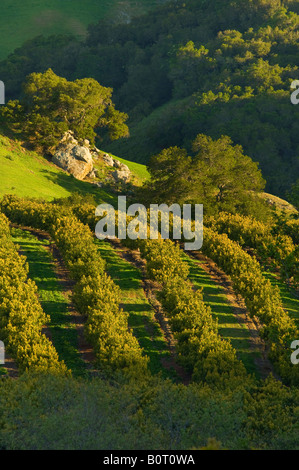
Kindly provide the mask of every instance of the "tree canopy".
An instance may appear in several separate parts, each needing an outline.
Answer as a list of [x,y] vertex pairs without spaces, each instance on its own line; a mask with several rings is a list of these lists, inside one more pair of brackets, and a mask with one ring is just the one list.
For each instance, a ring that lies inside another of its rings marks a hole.
[[289,199],[292,204],[299,210],[299,178],[296,183],[293,184],[291,190],[289,194]]
[[6,107],[2,108],[2,116],[13,130],[22,134],[27,141],[31,142],[33,146],[48,149],[55,146],[65,131],[72,130],[78,139],[88,139],[94,143],[97,129],[105,128],[112,140],[128,135],[128,128],[125,123],[128,116],[116,110],[111,98],[113,89],[101,86],[97,81],[91,78],[87,78],[70,81],[57,75],[50,69],[43,73],[33,73],[28,76],[23,88],[23,94],[20,100],[9,101]]
[[243,151],[241,145],[234,145],[231,139],[227,136],[222,136],[218,139],[214,140],[210,137],[203,134],[198,134],[192,145],[193,155],[189,156],[186,149],[177,147],[171,147],[152,157],[148,166],[151,178],[143,187],[145,198],[149,202],[170,203],[203,203],[206,211],[218,209],[231,210],[250,200],[249,195],[263,190],[265,186],[265,181],[262,177],[258,164],[252,161]]

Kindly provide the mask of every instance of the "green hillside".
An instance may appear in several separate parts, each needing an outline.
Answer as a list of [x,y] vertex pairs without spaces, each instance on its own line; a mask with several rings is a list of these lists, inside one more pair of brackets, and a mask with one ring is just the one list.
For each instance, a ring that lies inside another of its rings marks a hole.
[[[136,1],[128,0],[124,1],[110,0],[86,0],[83,2],[79,0],[1,0],[1,6],[0,59],[4,58],[17,47],[22,45],[24,41],[41,34],[45,35],[66,33],[70,33],[79,36],[85,36],[87,25],[107,17],[115,22],[127,22],[131,16],[142,13],[156,4],[160,3],[159,0],[142,0]],[[15,34],[10,34],[13,28]]]
[[[58,198],[67,197],[75,192],[93,195],[95,199],[98,203],[104,202],[113,202],[115,197],[104,190],[93,185],[89,182],[85,182],[77,180],[37,153],[25,150],[19,142],[10,140],[10,139],[1,135],[0,138],[0,198],[5,194],[13,194],[23,197],[29,197],[40,198],[48,201]],[[141,181],[147,177],[147,172],[145,166],[120,159],[120,161],[128,165],[136,181]]]

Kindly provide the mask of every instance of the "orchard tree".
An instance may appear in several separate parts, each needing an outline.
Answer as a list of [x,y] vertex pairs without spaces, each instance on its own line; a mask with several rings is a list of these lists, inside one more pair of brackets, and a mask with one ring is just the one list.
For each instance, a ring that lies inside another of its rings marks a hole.
[[128,128],[125,122],[129,116],[116,110],[111,98],[113,89],[101,86],[95,79],[87,78],[70,81],[57,75],[50,69],[44,73],[33,73],[26,78],[22,99],[8,102],[6,107],[2,109],[2,116],[13,131],[18,132],[35,147],[50,150],[56,146],[65,131],[72,130],[78,139],[88,139],[94,144],[97,129],[106,128],[110,138],[114,140],[128,135]]

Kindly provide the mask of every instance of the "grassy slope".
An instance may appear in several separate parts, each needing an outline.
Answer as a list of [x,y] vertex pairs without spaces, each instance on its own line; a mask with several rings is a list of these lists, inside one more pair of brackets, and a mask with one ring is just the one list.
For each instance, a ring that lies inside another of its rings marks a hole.
[[136,175],[139,180],[139,181],[143,181],[149,179],[150,176],[145,165],[131,161],[126,160],[122,158],[116,157],[120,162],[125,164],[129,167],[130,171]]
[[[34,152],[25,151],[18,143],[0,135],[0,198],[5,194],[15,194],[21,197],[30,197],[41,198],[49,201],[58,198],[67,197],[74,192],[79,192],[83,194],[93,194],[97,203],[107,202],[112,203],[116,202],[116,197],[108,192],[89,183],[79,181],[74,178],[51,163],[41,156]],[[146,178],[147,172],[144,166],[133,163],[120,159],[123,162],[127,164],[139,180]]]
[[75,376],[82,376],[85,372],[85,365],[80,356],[78,350],[78,338],[76,328],[72,322],[71,315],[68,310],[68,300],[63,294],[61,285],[58,280],[54,270],[54,262],[50,253],[46,250],[45,246],[49,243],[47,240],[40,240],[29,232],[18,229],[12,229],[12,238],[14,243],[18,244],[23,255],[25,255],[29,266],[29,276],[36,284],[38,288],[39,299],[45,313],[50,316],[51,320],[49,328],[54,346],[58,353],[61,360],[64,360],[68,368],[71,369]]
[[160,0],[140,0],[138,1],[130,0],[123,1],[115,0],[6,0],[1,0],[0,60],[4,58],[16,48],[22,45],[24,41],[41,34],[46,35],[66,33],[71,33],[77,36],[85,36],[87,24],[94,23],[103,18],[110,19],[114,21],[125,21],[133,15],[140,14],[152,7],[160,3]]
[[[131,183],[134,185],[139,186],[146,180],[150,178],[149,172],[147,170],[146,166],[142,164],[126,160],[115,155],[110,153],[112,157],[128,166],[132,174]],[[94,167],[98,170],[99,174],[99,180],[104,181],[106,177],[110,177],[108,175],[115,171],[114,167],[107,166],[100,158],[98,161],[94,162]]]

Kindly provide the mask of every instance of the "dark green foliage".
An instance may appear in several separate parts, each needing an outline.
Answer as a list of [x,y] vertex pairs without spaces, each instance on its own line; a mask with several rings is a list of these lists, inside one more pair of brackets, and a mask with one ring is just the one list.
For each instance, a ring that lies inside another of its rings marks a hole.
[[152,179],[145,183],[143,197],[147,202],[172,203],[182,204],[187,203],[204,203],[205,213],[220,210],[244,210],[250,211],[250,206],[252,202],[254,193],[262,190],[265,184],[257,165],[248,156],[244,155],[242,147],[238,145],[233,145],[230,137],[224,136],[216,140],[199,133],[192,144],[193,157],[188,156],[187,151],[176,147],[172,147],[164,150],[158,155],[151,158],[148,168]]
[[0,448],[10,450],[106,450],[158,450],[162,451],[200,449],[218,441],[216,448],[236,450],[263,449],[285,450],[290,449],[298,449],[298,389],[283,387],[281,383],[270,378],[262,385],[253,385],[229,391],[220,392],[210,387],[193,384],[187,387],[162,380],[156,377],[135,383],[126,383],[119,377],[114,381],[105,381],[97,379],[90,382],[66,378],[56,378],[52,376],[25,374],[19,379],[14,381],[5,379],[0,381]]
[[299,210],[299,180],[298,178],[297,182],[292,185],[291,191],[289,195],[289,199],[292,204]]

